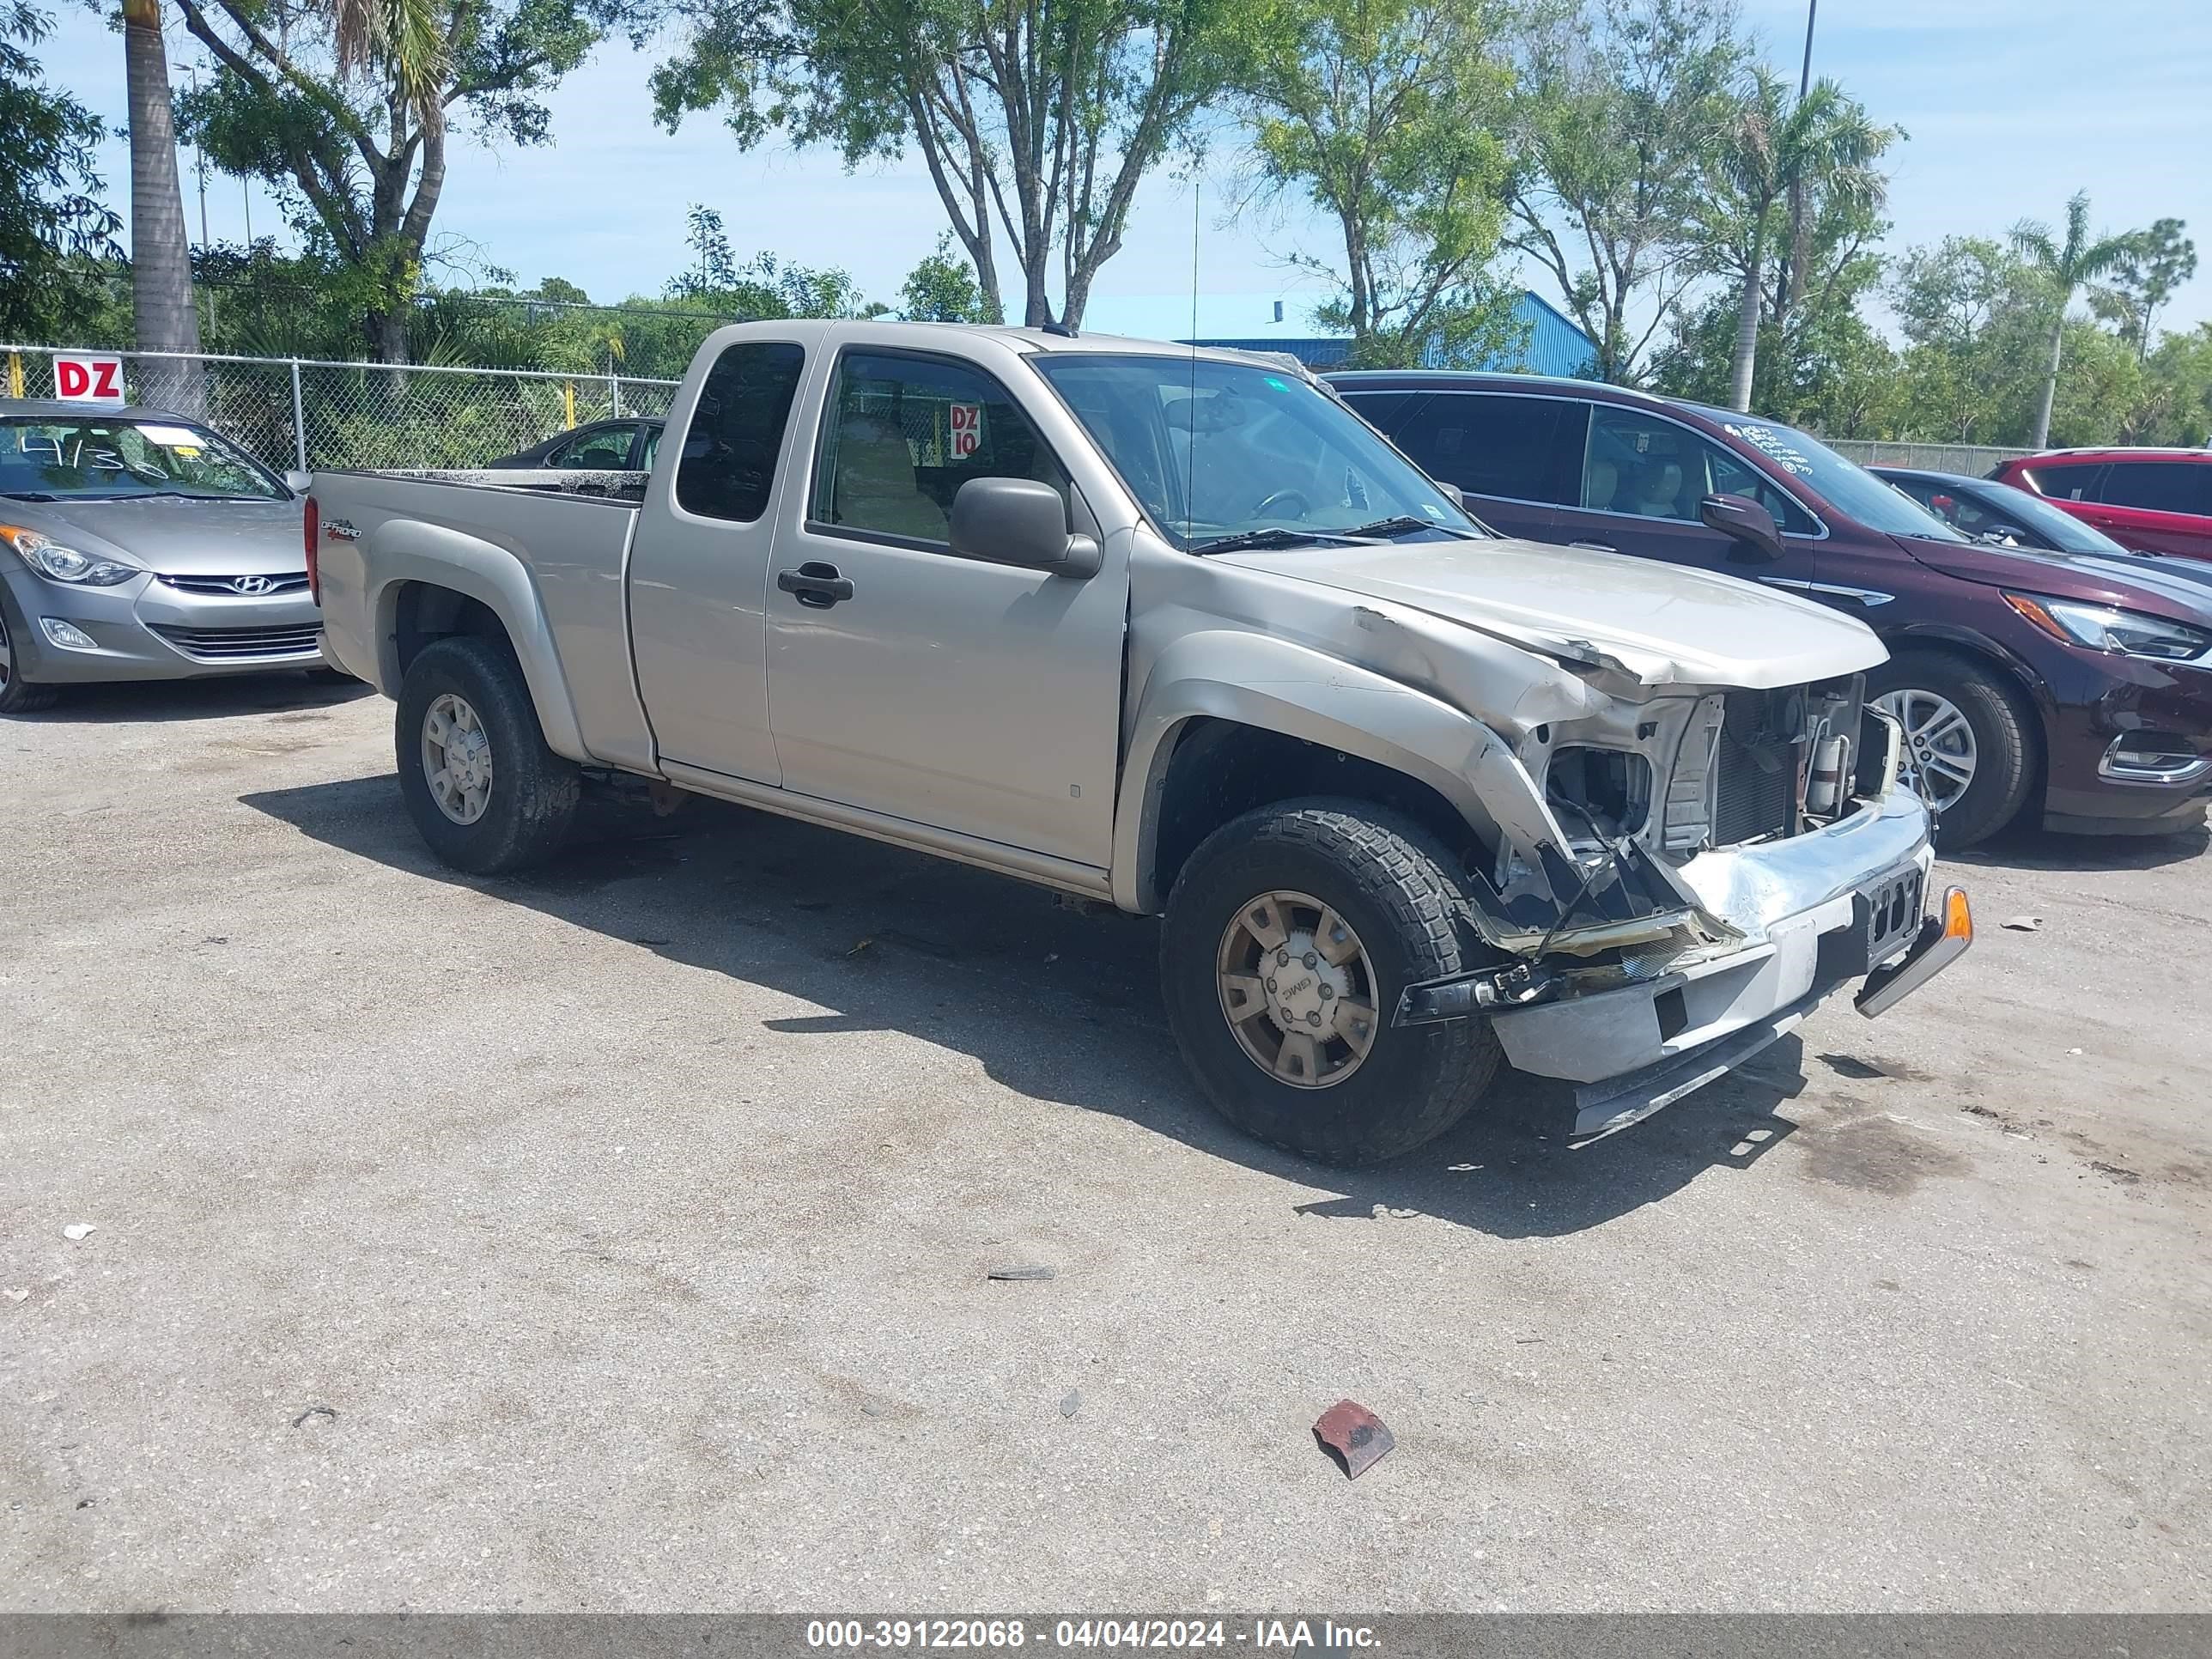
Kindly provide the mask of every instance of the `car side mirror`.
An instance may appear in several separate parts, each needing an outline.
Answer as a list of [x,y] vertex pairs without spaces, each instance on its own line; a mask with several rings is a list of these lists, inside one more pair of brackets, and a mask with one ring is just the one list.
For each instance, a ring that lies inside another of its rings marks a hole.
[[1705,526],[1730,538],[1745,549],[1771,561],[1782,558],[1784,550],[1778,525],[1765,507],[1747,497],[1735,495],[1712,494],[1701,498],[1698,517]]
[[1043,570],[1053,574],[1080,580],[1097,574],[1102,564],[1101,549],[1091,536],[1070,533],[1066,502],[1058,490],[1035,480],[997,477],[972,478],[962,484],[954,500],[950,523],[950,541],[953,551],[960,556]]
[[1432,480],[1437,489],[1455,507],[1465,511],[1465,495],[1461,488],[1454,484],[1438,480]]
[[313,480],[311,472],[296,470],[289,470],[283,474],[283,480],[287,489],[295,495],[304,495],[311,489]]

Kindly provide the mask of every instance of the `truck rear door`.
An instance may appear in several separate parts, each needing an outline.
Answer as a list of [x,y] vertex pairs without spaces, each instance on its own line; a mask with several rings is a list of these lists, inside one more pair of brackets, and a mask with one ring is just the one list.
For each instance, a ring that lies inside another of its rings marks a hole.
[[773,785],[782,781],[769,727],[764,605],[778,498],[789,472],[784,453],[799,443],[790,415],[808,364],[801,324],[792,339],[745,338],[723,348],[710,368],[680,440],[672,433],[650,487],[628,574],[631,635],[638,684],[661,758]]
[[787,788],[1102,869],[1109,862],[1127,586],[1125,538],[1105,538],[1105,567],[1084,580],[953,554],[947,538],[953,496],[969,478],[1004,475],[1048,483],[1069,499],[1072,529],[1100,533],[1046,434],[1057,411],[1041,386],[1028,386],[1029,403],[979,361],[865,342],[846,343],[832,365],[809,477],[786,485],[768,605],[770,721]]

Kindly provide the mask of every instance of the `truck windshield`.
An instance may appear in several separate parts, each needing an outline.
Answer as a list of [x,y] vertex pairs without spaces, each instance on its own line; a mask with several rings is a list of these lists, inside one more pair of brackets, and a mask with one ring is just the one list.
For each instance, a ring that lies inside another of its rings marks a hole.
[[1046,352],[1030,360],[1103,450],[1158,529],[1188,551],[1256,532],[1280,532],[1282,544],[1353,532],[1405,538],[1468,538],[1486,533],[1360,419],[1295,374],[1216,359],[1168,355]]
[[1700,411],[1720,423],[1726,432],[1753,448],[1783,474],[1802,482],[1840,513],[1865,527],[1881,533],[1960,544],[1968,539],[1895,487],[1869,473],[1814,438],[1796,429],[1723,410],[1700,407]]
[[229,441],[202,428],[164,418],[89,416],[0,420],[0,496],[100,500],[164,495],[207,499],[281,501],[290,497],[273,476]]

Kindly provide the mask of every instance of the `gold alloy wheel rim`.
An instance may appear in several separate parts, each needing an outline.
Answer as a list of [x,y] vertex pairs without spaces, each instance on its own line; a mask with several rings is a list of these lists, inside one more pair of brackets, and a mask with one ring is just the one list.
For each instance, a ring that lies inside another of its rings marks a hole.
[[1278,890],[1257,896],[1239,908],[1224,932],[1217,956],[1217,982],[1222,1011],[1240,1048],[1264,1073],[1292,1087],[1318,1089],[1340,1083],[1358,1071],[1370,1055],[1377,1030],[1376,976],[1370,959],[1355,932],[1334,909],[1307,894]]

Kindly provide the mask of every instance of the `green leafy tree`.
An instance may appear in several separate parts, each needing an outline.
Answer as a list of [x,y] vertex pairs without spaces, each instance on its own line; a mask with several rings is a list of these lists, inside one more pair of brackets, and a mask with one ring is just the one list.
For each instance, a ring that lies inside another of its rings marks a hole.
[[908,273],[902,287],[899,314],[906,320],[979,324],[1001,321],[999,313],[980,288],[972,265],[955,250],[951,231],[942,232],[933,250]]
[[1907,344],[1900,361],[1900,428],[1890,435],[1939,441],[2002,443],[2020,441],[2032,425],[2047,321],[2047,293],[2039,276],[2010,247],[1988,238],[1953,237],[1935,246],[1910,249],[1899,260],[1890,297]]
[[[1728,407],[1749,410],[1762,323],[1785,326],[1802,279],[1788,234],[1790,204],[1802,205],[1808,198],[1878,210],[1886,187],[1877,161],[1899,133],[1871,122],[1864,108],[1830,80],[1815,82],[1802,98],[1794,98],[1785,82],[1764,64],[1758,64],[1728,107],[1723,141],[1714,157],[1692,217],[1705,250],[1698,264],[1735,283],[1735,337],[1728,392]],[[1782,256],[1779,277],[1769,282],[1768,257],[1778,250]]]
[[[1778,418],[1842,437],[1881,435],[1895,412],[1896,353],[1864,314],[1884,277],[1885,264],[1876,248],[1890,227],[1868,203],[1840,196],[1809,198],[1795,257],[1781,244],[1767,249],[1763,263],[1760,329],[1751,407]],[[1652,360],[1652,380],[1661,391],[1714,404],[1725,404],[1731,392],[1739,330],[1739,295],[1726,284],[1678,313],[1672,339]]]
[[358,7],[295,15],[259,0],[178,0],[188,29],[216,56],[222,70],[213,83],[184,100],[187,132],[220,167],[266,180],[361,314],[368,343],[385,362],[406,361],[410,309],[434,252],[429,237],[446,178],[449,116],[463,112],[483,131],[523,146],[550,141],[549,116],[542,95],[579,64],[611,27],[642,23],[647,0],[366,0]]
[[692,263],[684,274],[670,281],[667,290],[671,297],[691,296],[734,288],[738,282],[737,265],[719,212],[694,203],[687,211],[688,233],[685,244],[692,252]]
[[2099,316],[2116,326],[2123,338],[2133,343],[2139,364],[2149,356],[2156,315],[2179,287],[2195,275],[2198,258],[2192,241],[2185,236],[2184,221],[2166,216],[2130,236],[2129,250],[2114,266],[2106,284],[2090,289],[2089,303]]
[[[1231,78],[1243,51],[1247,13],[1233,0],[678,0],[687,32],[680,53],[653,75],[659,117],[672,127],[686,112],[720,107],[740,143],[750,146],[778,131],[799,143],[835,146],[851,167],[918,149],[990,311],[1006,315],[997,237],[1007,241],[1025,323],[1079,323],[1098,270],[1121,249],[1138,185],[1188,133],[1204,106]],[[1055,276],[1062,295],[1056,318],[1049,291]]]
[[1700,184],[1711,171],[1727,94],[1747,55],[1730,0],[1591,0],[1534,53],[1527,79],[1526,146],[1510,191],[1516,225],[1509,244],[1528,254],[1553,279],[1570,310],[1597,346],[1593,371],[1607,380],[1633,381],[1640,373],[1645,349],[1698,276],[1693,226]]
[[89,158],[106,132],[102,122],[79,100],[46,84],[31,54],[51,28],[51,20],[21,0],[0,8],[0,336],[16,340],[51,338],[81,309],[83,290],[98,288],[90,263],[121,256],[114,238],[121,221],[103,200],[102,183]]
[[1510,168],[1499,131],[1509,125],[1511,73],[1499,44],[1508,15],[1491,0],[1292,0],[1264,31],[1272,43],[1256,58],[1248,94],[1261,197],[1301,198],[1335,226],[1341,242],[1340,260],[1300,252],[1291,261],[1335,284],[1336,295],[1316,313],[1322,325],[1350,333],[1353,362],[1374,367],[1480,362],[1510,347],[1526,329],[1514,318],[1514,295],[1490,274],[1500,242]]
[[2048,441],[2065,338],[2065,313],[2081,286],[2115,270],[2136,246],[2130,234],[2110,235],[2092,241],[2088,233],[2089,199],[2085,192],[2078,192],[2068,202],[2063,240],[2039,222],[2022,221],[2010,232],[2013,248],[2042,274],[2051,296],[2048,307],[2048,362],[2029,445],[2041,449]]

